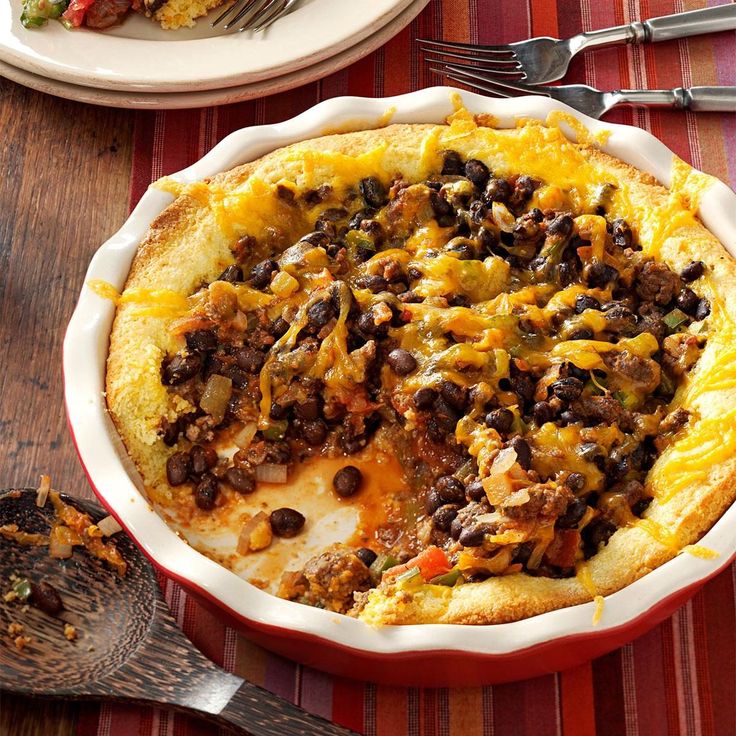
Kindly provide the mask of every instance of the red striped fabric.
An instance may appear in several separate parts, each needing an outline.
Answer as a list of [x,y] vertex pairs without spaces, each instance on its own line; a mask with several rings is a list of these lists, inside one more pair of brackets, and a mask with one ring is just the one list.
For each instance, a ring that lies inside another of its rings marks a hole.
[[[512,735],[517,736],[734,736],[736,732],[736,566],[719,575],[673,617],[628,646],[575,669],[523,682],[481,688],[437,689],[394,688],[335,678],[276,657],[238,636],[197,605],[176,584],[162,579],[165,596],[184,632],[214,661],[313,711],[370,736]],[[422,14],[389,44],[355,65],[320,81],[280,95],[220,108],[170,112],[139,112],[136,118],[131,204],[136,202],[152,180],[191,164],[229,132],[243,126],[281,121],[326,98],[341,95],[392,95],[437,83],[422,62],[413,39],[427,37],[488,43],[518,40],[533,35],[569,36],[577,32],[708,5],[723,4],[723,0],[512,0],[433,0]],[[673,86],[681,84],[736,84],[736,35],[727,33],[665,44],[602,50],[574,60],[566,81],[589,83],[602,88]],[[733,185],[736,179],[736,115],[621,110],[609,115],[611,121],[638,125],[654,133],[685,160]],[[196,736],[213,733],[210,728],[190,719],[149,708],[86,705],[78,724],[78,736]]]

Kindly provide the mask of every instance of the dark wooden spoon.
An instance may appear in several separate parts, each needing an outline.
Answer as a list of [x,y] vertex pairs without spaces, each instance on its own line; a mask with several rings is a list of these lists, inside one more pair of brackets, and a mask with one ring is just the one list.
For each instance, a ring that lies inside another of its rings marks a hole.
[[[129,568],[123,579],[79,547],[68,560],[51,559],[47,546],[28,546],[0,536],[0,689],[26,695],[128,701],[173,708],[200,716],[221,726],[240,729],[253,736],[346,736],[351,732],[318,717],[214,665],[192,645],[176,625],[159,590],[152,565],[123,532],[113,537]],[[38,509],[34,489],[0,491],[0,525],[17,524],[20,530],[47,534],[55,512],[50,502]],[[4,602],[2,595],[12,588],[11,574],[38,583],[45,580],[58,590],[65,608],[54,617],[30,605],[25,612],[18,602]],[[106,515],[98,505],[61,494],[64,500],[98,521]],[[19,652],[6,630],[11,622],[20,622],[31,641]],[[75,626],[79,638],[72,643],[64,637],[64,621]]]

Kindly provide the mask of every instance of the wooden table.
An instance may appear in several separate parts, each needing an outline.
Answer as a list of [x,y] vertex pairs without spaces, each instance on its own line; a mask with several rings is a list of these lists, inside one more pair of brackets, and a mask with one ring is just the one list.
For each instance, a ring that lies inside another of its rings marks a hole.
[[[134,112],[91,106],[43,95],[0,78],[0,248],[0,344],[2,348],[2,372],[0,376],[0,457],[4,458],[0,487],[36,486],[41,473],[50,473],[54,487],[78,496],[93,498],[67,430],[63,399],[61,350],[65,329],[76,302],[90,258],[101,243],[120,227],[127,215]],[[11,736],[72,736],[78,708],[72,703],[38,701],[0,695],[0,734]]]

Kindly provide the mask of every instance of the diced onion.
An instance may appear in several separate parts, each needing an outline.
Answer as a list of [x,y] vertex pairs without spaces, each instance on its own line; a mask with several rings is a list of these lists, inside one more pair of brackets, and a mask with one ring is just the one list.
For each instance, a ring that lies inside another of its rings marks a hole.
[[492,215],[493,219],[500,229],[501,231],[509,233],[512,232],[515,225],[516,219],[512,213],[508,209],[505,205],[499,202],[492,202]]
[[247,449],[250,445],[257,431],[257,422],[251,422],[246,424],[234,435],[233,440],[234,444],[241,449]]
[[217,374],[213,374],[208,380],[200,401],[200,405],[201,409],[211,416],[215,422],[219,424],[224,417],[232,392],[232,380],[224,376]]
[[49,542],[49,553],[52,558],[63,559],[71,558],[73,549],[71,544],[64,543],[60,542],[52,535]]
[[103,536],[107,537],[122,531],[122,527],[112,515],[108,515],[101,520],[97,525],[98,528],[103,535]]
[[272,464],[267,463],[256,466],[256,481],[263,482],[282,484],[287,482],[288,468],[286,464]]
[[252,538],[253,534],[260,525],[269,524],[268,520],[268,516],[265,512],[261,511],[256,514],[243,525],[237,544],[237,550],[238,554],[244,555],[252,551],[256,551],[264,548],[270,544],[270,524],[268,527],[268,538],[263,540],[260,544],[252,545]]
[[41,475],[40,485],[37,490],[36,503],[37,507],[42,508],[45,506],[51,486],[50,475]]
[[513,507],[522,505],[529,502],[530,498],[529,493],[527,488],[521,488],[506,497],[503,502],[503,506],[508,507]]
[[517,453],[512,447],[508,447],[501,450],[496,457],[490,470],[491,475],[496,475],[505,473],[513,467],[517,460]]

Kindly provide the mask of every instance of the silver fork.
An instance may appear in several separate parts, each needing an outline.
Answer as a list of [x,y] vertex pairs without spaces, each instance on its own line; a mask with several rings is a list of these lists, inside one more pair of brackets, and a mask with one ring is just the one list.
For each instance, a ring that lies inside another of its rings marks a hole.
[[720,31],[736,29],[736,3],[655,18],[612,28],[581,33],[566,40],[561,40],[549,37],[540,37],[504,45],[486,46],[422,39],[418,40],[423,51],[438,54],[445,57],[484,63],[484,68],[498,76],[520,79],[532,84],[545,84],[562,78],[567,71],[571,59],[583,50],[621,44],[663,41]]
[[617,105],[669,107],[697,111],[718,111],[723,112],[736,111],[736,87],[710,87],[704,86],[663,90],[616,90],[609,92],[602,92],[586,85],[540,86],[526,84],[522,82],[494,79],[474,68],[448,64],[444,70],[432,69],[454,80],[501,97],[514,97],[522,95],[540,95],[556,99],[593,118],[598,118]]
[[223,26],[223,30],[227,30],[239,23],[241,24],[237,31],[241,32],[247,30],[261,31],[290,11],[299,0],[237,0],[212,22],[212,27],[217,27],[226,17],[231,16],[227,23]]

